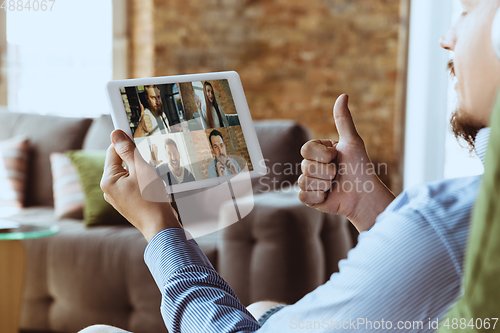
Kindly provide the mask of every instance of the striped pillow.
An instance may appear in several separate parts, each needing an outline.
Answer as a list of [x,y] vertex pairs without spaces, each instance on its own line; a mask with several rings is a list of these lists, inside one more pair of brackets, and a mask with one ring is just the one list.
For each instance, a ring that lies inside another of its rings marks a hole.
[[67,155],[63,153],[52,153],[50,156],[52,172],[55,215],[58,219],[65,218],[83,219],[84,199],[85,201],[84,193],[79,179],[78,172]]
[[27,138],[23,137],[16,137],[0,142],[0,206],[3,213],[14,213],[24,206],[25,192],[26,188],[29,148],[29,142]]

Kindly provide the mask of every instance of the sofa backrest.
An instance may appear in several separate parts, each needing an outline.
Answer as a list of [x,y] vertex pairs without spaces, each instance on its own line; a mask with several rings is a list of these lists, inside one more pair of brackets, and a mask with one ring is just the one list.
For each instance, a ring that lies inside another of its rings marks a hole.
[[53,206],[52,179],[49,155],[53,152],[64,152],[68,150],[81,149],[83,140],[92,120],[84,118],[71,118],[21,113],[2,112],[0,115],[0,124],[2,124],[2,129],[0,132],[0,141],[14,136],[23,135],[29,138],[32,148],[30,154],[30,161],[28,169],[28,180],[25,206]]
[[300,166],[302,159],[300,152],[302,145],[308,141],[311,136],[309,130],[296,122],[287,120],[274,120],[270,121],[261,121],[255,122],[255,127],[257,135],[263,154],[266,165],[269,172],[266,176],[252,180],[252,184],[254,193],[274,191],[275,192],[294,184],[301,173]]

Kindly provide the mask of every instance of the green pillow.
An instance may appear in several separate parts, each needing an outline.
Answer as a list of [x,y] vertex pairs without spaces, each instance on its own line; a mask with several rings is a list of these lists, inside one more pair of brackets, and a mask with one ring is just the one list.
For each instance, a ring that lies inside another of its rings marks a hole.
[[94,150],[89,151],[80,150],[76,151],[69,151],[65,153],[70,158],[78,173],[85,197],[84,214],[84,221],[87,226],[105,225],[128,224],[128,221],[124,218],[109,204],[104,200],[103,192],[100,187],[100,183],[105,163],[106,151]]
[[472,216],[469,239],[466,252],[463,286],[464,290],[463,297],[457,302],[444,319],[440,320],[440,332],[471,332],[500,330],[500,323],[495,319],[500,317],[500,220],[500,95],[491,120],[491,130],[488,147],[485,159],[485,170],[479,195]]

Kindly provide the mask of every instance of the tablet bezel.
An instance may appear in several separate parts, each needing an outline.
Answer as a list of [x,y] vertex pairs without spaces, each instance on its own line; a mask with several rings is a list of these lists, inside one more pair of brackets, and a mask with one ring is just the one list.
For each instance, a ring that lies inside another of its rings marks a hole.
[[[124,87],[167,84],[203,81],[221,80],[226,79],[228,82],[232,96],[240,122],[243,134],[252,164],[253,170],[248,172],[250,178],[256,178],[266,175],[267,170],[250,112],[238,73],[233,71],[219,72],[169,76],[109,81],[106,88],[112,111],[111,115],[115,129],[119,129],[123,131],[134,141],[130,127],[129,122],[121,96],[120,88]],[[166,186],[168,193],[174,193],[204,188],[216,186],[228,181],[236,175],[227,175],[221,177],[198,180],[193,182],[171,185]]]

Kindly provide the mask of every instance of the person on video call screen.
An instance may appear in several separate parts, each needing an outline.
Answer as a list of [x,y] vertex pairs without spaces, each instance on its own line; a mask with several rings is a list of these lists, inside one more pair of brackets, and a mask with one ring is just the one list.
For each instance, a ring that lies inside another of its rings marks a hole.
[[174,140],[169,138],[165,142],[165,151],[169,161],[163,164],[161,160],[158,160],[158,149],[156,145],[152,143],[151,158],[151,163],[157,173],[164,181],[168,185],[174,185],[192,181],[195,181],[195,178],[191,172],[180,164],[180,154],[177,145]]
[[242,170],[236,160],[228,156],[227,157],[226,148],[222,134],[222,133],[217,130],[213,130],[209,136],[209,141],[215,158],[211,161],[209,165],[207,174],[208,178],[212,178],[227,175],[236,174],[242,172]]
[[[205,100],[205,105],[201,107],[202,118],[201,116],[203,127],[206,129],[212,128],[229,127],[229,124],[226,115],[223,110],[222,107],[218,104],[212,84],[207,81],[204,81],[203,88]],[[207,112],[208,109],[211,112]]]
[[163,108],[163,104],[158,86],[154,85],[144,86],[144,91],[146,103],[144,107],[141,103],[141,120],[138,127],[137,132],[134,136],[148,136],[161,133],[165,134],[170,132],[168,119],[165,115]]

